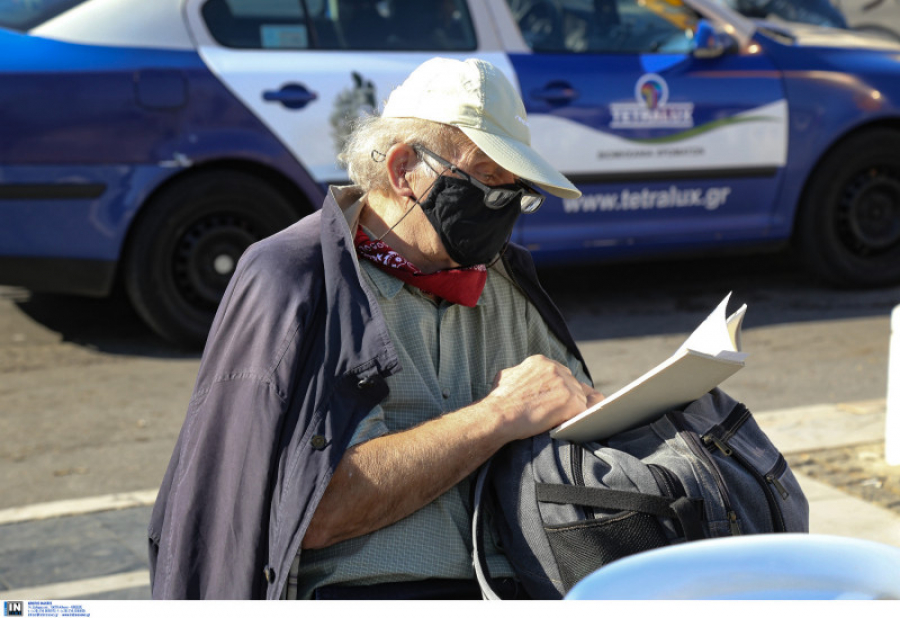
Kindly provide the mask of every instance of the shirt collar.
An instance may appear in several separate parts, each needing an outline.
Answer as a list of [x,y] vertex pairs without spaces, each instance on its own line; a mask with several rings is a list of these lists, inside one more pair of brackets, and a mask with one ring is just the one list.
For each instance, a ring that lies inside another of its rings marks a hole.
[[405,285],[403,281],[383,271],[373,264],[365,260],[360,260],[361,265],[378,292],[381,296],[387,299],[393,299]]

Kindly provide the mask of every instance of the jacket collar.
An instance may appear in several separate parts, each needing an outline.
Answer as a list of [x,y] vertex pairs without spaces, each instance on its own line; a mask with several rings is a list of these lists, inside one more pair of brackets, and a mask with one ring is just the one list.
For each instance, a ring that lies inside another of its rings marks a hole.
[[353,352],[353,358],[346,359],[348,372],[356,374],[361,380],[383,378],[400,370],[400,364],[375,294],[363,281],[353,239],[362,206],[360,199],[364,194],[357,186],[331,187],[322,207],[321,230],[322,249],[325,271],[324,285],[329,312],[326,324],[328,335],[338,342],[346,335],[342,326],[351,323],[369,324],[368,328],[363,329],[361,338],[348,346]]

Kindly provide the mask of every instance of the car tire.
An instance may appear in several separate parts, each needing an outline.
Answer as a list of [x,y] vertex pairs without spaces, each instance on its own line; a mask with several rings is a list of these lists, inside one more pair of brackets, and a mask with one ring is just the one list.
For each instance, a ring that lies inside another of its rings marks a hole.
[[797,226],[797,240],[801,255],[809,268],[830,283],[845,287],[879,287],[900,283],[900,158],[900,130],[878,129],[863,132],[850,137],[830,152],[815,170],[804,197]]
[[259,177],[240,171],[210,170],[187,176],[166,187],[146,204],[134,226],[123,261],[123,275],[126,292],[136,311],[153,330],[169,341],[187,348],[203,346],[219,303],[240,256],[249,245],[286,227],[297,220],[299,213],[282,193]]

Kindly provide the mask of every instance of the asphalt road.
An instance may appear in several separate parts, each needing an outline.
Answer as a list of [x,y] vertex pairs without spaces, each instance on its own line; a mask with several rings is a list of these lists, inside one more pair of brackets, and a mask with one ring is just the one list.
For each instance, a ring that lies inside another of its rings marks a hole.
[[[743,348],[750,354],[746,367],[725,384],[725,388],[757,412],[812,404],[868,401],[885,398],[891,310],[900,302],[900,287],[871,291],[833,290],[812,281],[785,255],[749,258],[717,259],[541,270],[545,285],[557,300],[583,350],[598,388],[610,394],[671,354],[726,293],[733,291],[732,309],[745,302],[750,306],[744,324]],[[0,287],[0,491],[4,507],[153,489],[159,485],[184,416],[199,361],[199,354],[170,346],[149,333],[122,299],[99,300],[31,293],[20,289]]]

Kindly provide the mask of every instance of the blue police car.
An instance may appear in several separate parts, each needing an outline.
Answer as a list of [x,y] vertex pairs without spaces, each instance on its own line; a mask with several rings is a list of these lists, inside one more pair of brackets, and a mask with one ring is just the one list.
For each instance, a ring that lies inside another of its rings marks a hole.
[[327,184],[347,181],[334,159],[355,117],[372,112],[414,67],[431,56],[482,57],[501,67],[521,90],[535,147],[582,189],[583,197],[565,200],[550,197],[539,212],[520,219],[514,240],[529,247],[541,263],[729,250],[794,242],[816,272],[837,283],[864,286],[900,283],[900,46],[844,31],[753,22],[714,0],[90,0],[0,0],[0,283],[38,290],[103,296],[120,280],[140,315],[162,336],[187,344],[201,343],[236,261],[247,246],[319,207]]

